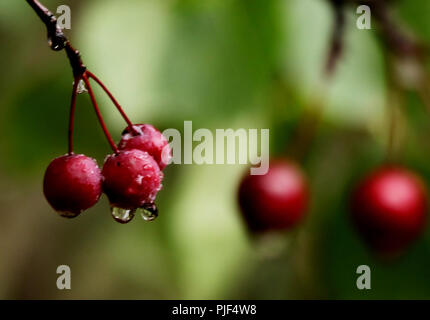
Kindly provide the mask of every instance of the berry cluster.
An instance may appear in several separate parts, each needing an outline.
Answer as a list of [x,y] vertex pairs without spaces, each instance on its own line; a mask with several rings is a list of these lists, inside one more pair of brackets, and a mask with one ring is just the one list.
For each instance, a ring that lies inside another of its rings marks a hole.
[[[425,226],[428,207],[427,190],[423,181],[417,175],[405,168],[398,166],[387,165],[376,169],[363,179],[352,193],[351,202],[351,218],[360,235],[373,252],[381,256],[389,257],[398,255],[421,234]],[[251,231],[260,233],[277,230],[289,230],[297,225],[305,215],[309,200],[309,189],[305,177],[300,168],[289,160],[276,160],[271,162],[270,170],[264,175],[248,175],[243,178],[239,188],[239,203],[244,219]]]
[[111,205],[112,214],[115,220],[121,223],[130,222],[136,212],[140,212],[143,218],[149,221],[157,217],[157,209],[154,203],[157,193],[162,188],[163,170],[167,164],[171,155],[168,142],[160,132],[151,125],[147,124],[129,126],[124,132],[118,148],[114,147],[114,153],[107,156],[102,170],[100,170],[95,160],[82,154],[76,155],[70,149],[68,154],[54,159],[47,168],[44,179],[44,193],[47,200],[56,211],[62,216],[69,218],[75,217],[85,210],[96,204],[103,191],[107,196]]
[[[167,140],[156,128],[149,124],[143,124],[133,125],[118,102],[102,82],[84,66],[79,51],[75,50],[58,25],[55,16],[37,0],[26,0],[46,25],[48,33],[48,43],[52,50],[57,51],[65,50],[73,71],[74,80],[71,103],[68,135],[69,149],[67,154],[53,160],[47,168],[44,179],[44,193],[47,200],[54,209],[62,216],[69,218],[75,217],[98,202],[102,192],[106,194],[110,202],[114,219],[119,222],[126,223],[131,220],[136,212],[140,212],[143,218],[148,221],[152,220],[158,216],[157,209],[154,203],[157,193],[162,188],[163,170],[171,158],[171,150]],[[77,94],[88,91],[92,103],[100,124],[113,151],[112,155],[107,156],[102,171],[95,160],[82,154],[76,155],[73,151],[73,138],[74,118]],[[90,83],[90,79],[94,80],[104,91],[109,97],[128,125],[123,132],[121,142],[116,146],[106,126],[100,111]]]
[[[171,151],[167,140],[156,128],[149,124],[133,125],[117,101],[101,81],[93,74],[85,68],[81,68],[84,72],[75,74],[73,87],[69,127],[69,150],[68,154],[53,160],[46,171],[44,181],[44,195],[53,208],[61,215],[68,218],[75,217],[98,202],[103,191],[107,196],[111,205],[112,214],[115,220],[121,223],[130,222],[137,210],[142,216],[145,220],[153,220],[158,214],[154,201],[160,188],[163,177],[162,169],[166,167],[170,159]],[[87,89],[98,118],[107,139],[111,146],[114,153],[106,157],[102,171],[97,165],[96,161],[84,155],[75,155],[73,151],[73,133],[76,98],[80,81],[82,81]],[[122,134],[122,138],[117,147],[105,125],[90,83],[89,78],[94,79],[108,95],[128,125]],[[73,49],[66,43],[66,51],[68,52]]]
[[[409,245],[421,235],[425,226],[428,209],[428,192],[423,180],[417,175],[404,167],[387,164],[378,168],[365,177],[353,191],[350,203],[350,215],[354,225],[365,242],[373,252],[380,256],[391,257],[398,255]],[[265,176],[244,176],[239,189],[239,203],[243,217],[250,230],[254,232],[266,232],[276,230],[288,230],[296,226],[303,219],[309,200],[309,192],[305,176],[299,167],[288,160],[274,160]],[[427,44],[423,43],[416,37],[405,30],[397,23],[389,9],[389,1],[373,1],[372,16],[377,20],[381,38],[392,56],[389,70],[400,70],[406,58],[416,70],[416,79],[411,81],[410,74],[406,73],[403,79],[393,79],[401,74],[389,72],[391,89],[394,93],[404,85],[398,86],[398,84],[416,82],[416,90],[421,97],[427,97],[429,75],[426,71]],[[346,5],[350,2],[361,2],[353,0],[329,0],[333,10],[334,21],[324,73],[322,92],[328,91],[326,85],[332,78],[344,50],[344,39],[346,27]],[[298,128],[298,135],[295,142],[299,144],[299,151],[307,147],[314,136],[324,102],[324,94],[316,91],[316,97],[311,103],[313,110]],[[393,118],[391,131],[395,131]],[[393,132],[389,133],[391,141]]]

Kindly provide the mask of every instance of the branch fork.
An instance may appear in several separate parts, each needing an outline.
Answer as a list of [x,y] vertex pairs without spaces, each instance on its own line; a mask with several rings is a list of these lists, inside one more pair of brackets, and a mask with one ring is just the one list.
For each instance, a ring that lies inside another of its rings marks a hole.
[[48,44],[51,49],[55,51],[61,51],[64,49],[71,65],[74,79],[72,93],[69,122],[68,137],[68,153],[73,155],[73,143],[74,117],[76,106],[76,100],[78,92],[79,83],[83,81],[87,89],[98,119],[106,137],[113,151],[117,154],[119,151],[110,134],[105,124],[92,89],[89,79],[93,79],[104,91],[109,97],[119,112],[126,122],[130,131],[137,135],[139,134],[125,113],[123,109],[104,84],[94,74],[89,71],[83,63],[80,52],[73,47],[61,28],[57,25],[57,19],[52,12],[37,0],[26,0],[36,13],[45,25],[47,29]]

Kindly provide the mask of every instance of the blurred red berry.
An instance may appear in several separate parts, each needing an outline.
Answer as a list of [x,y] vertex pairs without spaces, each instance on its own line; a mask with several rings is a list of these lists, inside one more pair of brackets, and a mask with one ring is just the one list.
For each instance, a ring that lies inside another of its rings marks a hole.
[[157,193],[161,188],[161,183],[163,175],[154,159],[146,152],[135,149],[128,151],[122,151],[118,154],[114,154],[107,157],[102,172],[104,178],[103,185],[103,190],[107,195],[112,206],[127,209],[136,209],[148,203],[153,203]]
[[45,173],[44,182],[44,193],[47,200],[54,209],[62,216],[71,218],[77,216],[83,211],[93,206],[99,200],[102,190],[102,177],[96,161],[82,154],[80,155],[67,155],[59,157],[53,160],[48,167]]
[[271,161],[269,171],[264,175],[249,175],[245,176],[240,185],[239,192],[239,202],[242,213],[245,220],[251,230],[257,232],[275,230],[289,229],[295,226],[304,217],[308,204],[309,198],[308,185],[305,177],[300,168],[292,162],[285,160],[279,160],[275,161]]
[[133,126],[134,132],[128,127],[123,131],[121,140],[118,146],[119,150],[129,150],[136,149],[147,152],[155,159],[161,170],[163,170],[167,165],[171,157],[171,150],[167,140],[155,127],[149,124],[139,124]]
[[427,191],[423,182],[418,176],[404,168],[398,167],[382,167],[373,172],[363,180],[353,194],[352,205],[352,219],[362,237],[369,246],[377,252],[383,254],[396,254],[400,252],[419,236],[424,227],[428,208]]

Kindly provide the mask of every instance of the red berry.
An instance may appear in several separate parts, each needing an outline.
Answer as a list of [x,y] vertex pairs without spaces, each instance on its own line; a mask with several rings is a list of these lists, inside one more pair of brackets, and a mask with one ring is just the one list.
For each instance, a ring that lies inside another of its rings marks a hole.
[[264,175],[247,175],[242,181],[239,190],[239,203],[245,220],[252,231],[264,231],[284,229],[288,229],[296,225],[303,217],[308,205],[308,186],[304,175],[298,166],[289,161],[283,160],[278,160],[270,163],[269,171]]
[[394,254],[398,253],[414,240],[416,239],[423,229],[425,223],[427,208],[427,192],[424,184],[420,178],[413,173],[404,168],[398,167],[383,167],[376,170],[363,180],[354,193],[352,201],[352,217],[355,224],[362,237],[372,249],[379,253],[386,254]]
[[54,209],[62,216],[71,218],[77,216],[83,211],[93,206],[99,200],[102,190],[102,177],[98,166],[95,160],[86,156],[82,155],[67,155],[56,158],[51,162],[46,171],[44,179],[44,193],[47,200]]
[[114,154],[107,157],[102,172],[104,178],[103,185],[103,189],[109,199],[112,206],[127,209],[133,209],[141,207],[145,204],[154,202],[157,193],[161,188],[161,183],[163,175],[154,159],[146,152],[135,149],[128,151],[122,151],[118,154]]
[[131,132],[129,126],[122,132],[122,138],[118,146],[119,150],[129,150],[136,149],[147,152],[155,159],[161,170],[163,170],[167,165],[171,157],[171,150],[167,139],[153,126],[149,124],[140,124],[132,126],[135,132]]

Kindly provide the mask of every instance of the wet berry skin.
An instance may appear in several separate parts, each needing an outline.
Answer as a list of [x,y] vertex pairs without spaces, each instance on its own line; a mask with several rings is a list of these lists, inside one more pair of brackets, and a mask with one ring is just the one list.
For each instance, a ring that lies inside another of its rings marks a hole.
[[102,189],[102,178],[100,170],[95,160],[84,155],[67,155],[59,157],[53,160],[48,167],[45,173],[44,180],[44,194],[47,200],[54,209],[62,216],[70,218],[75,217],[85,210],[97,203],[101,195]]
[[147,152],[155,159],[161,170],[163,170],[167,165],[171,157],[171,150],[167,140],[155,127],[149,124],[137,124],[132,127],[137,131],[137,135],[129,130],[128,126],[123,132],[121,141],[117,147],[121,150],[129,150],[136,149]]
[[385,255],[397,255],[419,236],[425,224],[428,206],[427,192],[423,182],[417,175],[404,168],[391,166],[392,167],[382,167],[374,171],[361,182],[353,194],[352,201],[352,220],[365,242],[377,253]]
[[243,217],[252,232],[260,232],[274,230],[283,230],[292,228],[300,222],[304,216],[308,205],[309,197],[308,187],[306,179],[299,167],[293,163],[287,160],[275,160],[270,162],[270,167],[268,171],[265,175],[246,175],[239,186],[239,202]]
[[103,183],[103,190],[107,195],[112,206],[127,209],[133,209],[141,207],[145,204],[154,202],[157,193],[161,188],[161,184],[163,175],[154,159],[146,152],[136,149],[130,150],[120,151],[120,153],[111,155],[106,158],[102,173],[104,178]]

